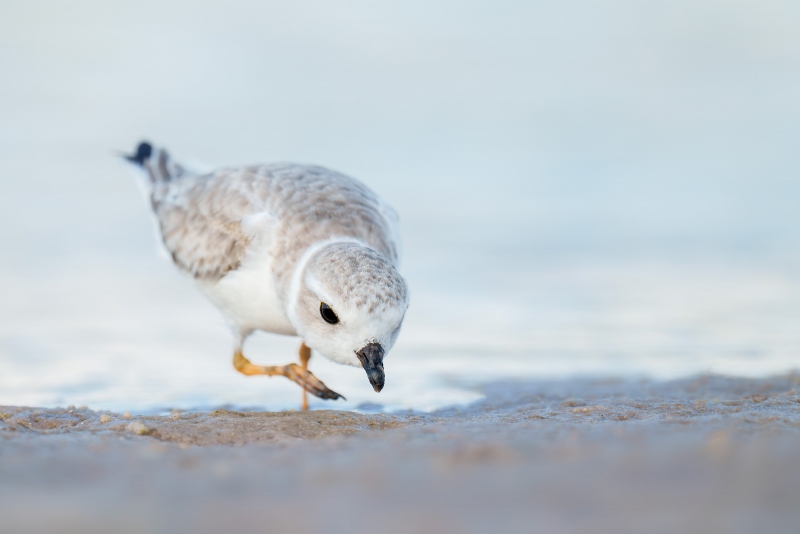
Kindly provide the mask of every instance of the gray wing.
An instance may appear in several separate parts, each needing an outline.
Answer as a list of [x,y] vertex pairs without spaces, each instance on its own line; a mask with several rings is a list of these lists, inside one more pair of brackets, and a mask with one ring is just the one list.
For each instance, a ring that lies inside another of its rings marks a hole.
[[398,258],[398,244],[394,238],[396,234],[396,213],[368,188],[352,178],[321,167],[287,164],[276,165],[225,169],[203,176],[184,176],[175,180],[154,181],[151,199],[165,245],[177,266],[199,280],[217,280],[240,266],[250,245],[264,230],[263,224],[254,233],[247,221],[263,214],[270,221],[271,245],[275,275],[286,282],[302,252],[314,243],[330,238],[349,237],[357,239],[383,254],[394,264]]
[[253,236],[246,231],[243,221],[249,216],[264,210],[259,200],[247,186],[248,177],[246,172],[219,171],[208,175],[184,177],[171,182],[155,185],[151,197],[153,210],[160,229],[164,245],[177,266],[197,279],[216,281],[240,266]]

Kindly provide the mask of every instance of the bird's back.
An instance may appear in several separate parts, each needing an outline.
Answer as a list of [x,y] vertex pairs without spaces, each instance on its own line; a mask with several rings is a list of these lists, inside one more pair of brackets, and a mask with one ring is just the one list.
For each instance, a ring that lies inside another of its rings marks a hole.
[[160,229],[164,244],[179,268],[199,280],[216,282],[238,268],[256,246],[268,246],[274,276],[281,287],[287,287],[298,260],[307,249],[316,243],[334,239],[350,239],[359,241],[382,254],[394,264],[398,262],[397,216],[393,209],[362,183],[345,175],[322,167],[293,164],[279,164],[225,168],[204,174],[192,173],[173,161],[166,152],[143,143],[129,160],[143,168],[148,176],[150,201]]

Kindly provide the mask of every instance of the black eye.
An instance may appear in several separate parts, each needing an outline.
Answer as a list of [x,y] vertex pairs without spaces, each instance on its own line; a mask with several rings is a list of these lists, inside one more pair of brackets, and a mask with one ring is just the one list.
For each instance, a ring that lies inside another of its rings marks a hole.
[[325,303],[321,301],[320,308],[320,313],[322,317],[327,323],[332,324],[337,324],[339,321],[339,319],[332,309]]

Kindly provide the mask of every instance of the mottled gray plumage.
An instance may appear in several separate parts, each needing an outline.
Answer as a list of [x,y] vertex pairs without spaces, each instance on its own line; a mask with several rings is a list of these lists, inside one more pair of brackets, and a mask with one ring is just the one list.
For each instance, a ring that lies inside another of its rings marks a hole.
[[240,265],[251,239],[242,223],[249,217],[266,212],[276,222],[272,252],[276,260],[274,267],[277,278],[286,284],[296,261],[308,246],[331,236],[351,237],[362,241],[396,263],[398,258],[397,246],[393,241],[391,225],[395,224],[396,214],[365,186],[354,179],[323,167],[292,164],[278,164],[221,169],[207,174],[192,175],[170,160],[165,151],[160,149],[158,157],[147,161],[146,166],[153,181],[151,204],[160,228],[164,244],[178,267],[198,279],[217,280]]
[[[143,142],[128,160],[147,173],[147,194],[165,246],[178,268],[195,278],[201,290],[219,307],[237,333],[237,351],[250,332],[260,330],[301,336],[308,345],[334,361],[358,366],[357,352],[363,359],[365,346],[378,347],[370,353],[383,355],[395,343],[408,302],[408,289],[398,270],[397,214],[364,184],[340,173],[322,167],[293,164],[278,164],[225,168],[208,173],[194,173],[173,161],[165,151]],[[338,321],[333,325],[320,316],[322,303],[336,312]]]

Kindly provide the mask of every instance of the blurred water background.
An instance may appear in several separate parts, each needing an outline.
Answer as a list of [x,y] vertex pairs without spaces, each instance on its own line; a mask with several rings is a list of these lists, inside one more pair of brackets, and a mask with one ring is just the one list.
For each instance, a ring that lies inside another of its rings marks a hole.
[[[362,371],[312,359],[313,372],[350,401],[313,406],[345,409],[375,402],[389,409],[429,409],[478,397],[473,384],[500,378],[538,378],[586,375],[664,378],[706,372],[752,376],[790,371],[800,366],[800,3],[788,1],[452,1],[114,1],[0,1],[0,404],[69,405],[136,411],[229,405],[268,408],[298,407],[299,388],[283,379],[244,378],[231,367],[231,337],[219,313],[159,254],[145,201],[113,151],[131,150],[142,137],[166,145],[177,158],[211,166],[291,161],[322,164],[359,178],[392,203],[402,216],[405,244],[403,271],[412,287],[412,303],[399,343],[387,359],[387,388],[377,396]],[[282,363],[296,360],[297,339],[263,334],[249,343],[246,351],[255,363]]]

